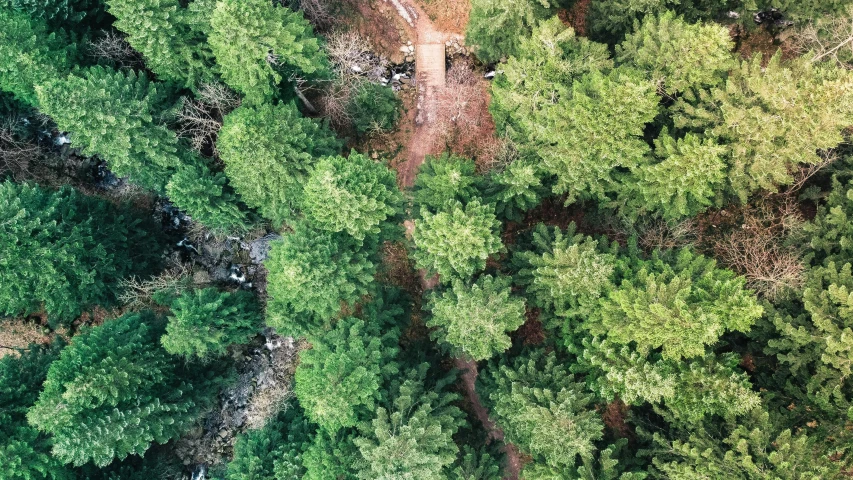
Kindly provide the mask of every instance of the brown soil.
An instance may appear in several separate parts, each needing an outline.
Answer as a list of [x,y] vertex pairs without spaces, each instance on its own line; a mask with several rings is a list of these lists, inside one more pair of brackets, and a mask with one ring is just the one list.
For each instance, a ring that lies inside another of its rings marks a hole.
[[438,30],[464,35],[467,25],[471,8],[470,0],[423,0],[423,9]]
[[28,347],[31,343],[46,344],[50,342],[50,337],[43,334],[42,329],[43,327],[34,322],[17,319],[15,320],[0,320],[0,358],[8,355],[17,356]]

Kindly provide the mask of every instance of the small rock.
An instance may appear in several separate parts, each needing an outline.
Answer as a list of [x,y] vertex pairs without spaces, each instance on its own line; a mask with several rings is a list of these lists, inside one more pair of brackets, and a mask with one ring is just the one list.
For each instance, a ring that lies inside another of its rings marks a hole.
[[413,42],[409,41],[408,40],[407,45],[411,46],[413,44],[411,43]]
[[401,52],[406,53],[410,50],[407,49],[410,47],[403,45],[405,46],[401,46],[400,49]]
[[410,55],[409,55],[405,57],[405,61],[407,62],[411,62],[414,61],[414,57]]

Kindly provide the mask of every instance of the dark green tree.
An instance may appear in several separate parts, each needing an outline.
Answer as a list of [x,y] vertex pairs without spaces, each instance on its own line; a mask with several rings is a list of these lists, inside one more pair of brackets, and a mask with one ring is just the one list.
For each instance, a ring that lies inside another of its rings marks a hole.
[[476,451],[466,444],[460,453],[460,456],[455,464],[449,469],[448,480],[499,480],[503,477],[500,466],[499,459],[494,457],[484,448],[478,451]]
[[365,81],[360,83],[351,99],[347,109],[352,120],[352,124],[359,136],[372,133],[392,131],[396,126],[400,116],[399,111],[402,103],[391,88],[370,82]]
[[469,45],[475,45],[477,57],[485,63],[497,62],[503,57],[513,56],[518,49],[518,45],[521,39],[528,37],[538,21],[549,17],[555,14],[560,2],[556,0],[473,0],[471,4],[471,10],[466,33],[466,40]]
[[225,171],[235,189],[248,206],[258,209],[263,216],[277,223],[293,220],[300,203],[308,172],[316,157],[339,154],[340,144],[333,133],[316,121],[302,117],[295,105],[281,103],[276,105],[267,104],[260,106],[243,105],[226,116],[216,145],[225,164]]
[[545,190],[542,183],[542,173],[535,162],[520,159],[513,162],[500,171],[493,171],[489,177],[487,185],[484,189],[484,197],[486,202],[495,204],[496,214],[500,217],[512,221],[520,222],[523,218],[523,214],[540,203]]
[[694,23],[702,19],[713,19],[725,12],[738,9],[743,3],[738,0],[604,0],[591,5],[586,19],[591,38],[613,44],[622,41],[625,35],[633,29],[636,30],[638,23],[648,16],[660,15],[671,10],[685,18],[687,22]]
[[378,235],[381,230],[390,228],[390,221],[398,212],[402,203],[402,196],[397,188],[395,172],[384,165],[353,151],[348,158],[337,156],[322,158],[312,169],[305,185],[302,206],[307,219],[313,227],[332,232],[344,232],[361,242],[365,237]]
[[312,341],[312,348],[300,352],[300,362],[296,371],[294,392],[301,405],[305,408],[307,417],[332,434],[343,428],[355,426],[361,418],[368,418],[382,397],[381,385],[399,370],[395,360],[399,331],[376,322],[349,317],[339,320],[333,330]]
[[465,204],[478,197],[481,179],[476,176],[476,165],[472,160],[456,156],[449,153],[445,153],[440,156],[427,156],[420,168],[415,181],[414,192],[414,202],[420,209],[426,209],[431,212],[437,212],[453,204],[457,201]]
[[161,339],[162,346],[170,353],[187,357],[195,356],[202,359],[225,354],[228,346],[237,343],[244,343],[260,330],[261,320],[259,308],[252,294],[246,291],[228,292],[221,292],[212,287],[186,292],[172,302],[166,333]]
[[259,103],[276,96],[278,85],[292,75],[301,77],[322,75],[328,68],[328,62],[313,34],[312,28],[302,15],[283,6],[262,0],[222,0],[217,2],[210,18],[209,45],[221,70],[223,80],[231,87],[245,95],[248,102]]
[[233,460],[229,462],[224,480],[295,480],[303,478],[305,471],[301,461],[301,457],[311,442],[313,431],[298,404],[287,405],[286,410],[262,428],[248,431],[238,437],[235,443]]
[[391,387],[389,397],[385,403],[376,409],[375,418],[369,422],[363,422],[359,427],[360,436],[354,440],[362,457],[358,464],[358,478],[365,480],[381,478],[410,478],[424,480],[440,480],[444,478],[443,469],[455,461],[459,449],[451,438],[464,422],[462,412],[452,403],[458,399],[458,395],[443,391],[451,378],[442,378],[431,388],[426,384],[428,364],[424,363],[406,373],[402,380],[395,380]]
[[102,26],[105,20],[103,5],[97,0],[0,0],[0,9],[9,11],[10,10],[22,13],[36,21],[45,23],[53,30],[65,29],[84,30],[90,28]]
[[147,273],[159,261],[160,243],[154,229],[127,206],[116,206],[96,197],[87,197],[68,187],[53,192],[36,186],[20,185],[7,181],[0,184],[0,221],[4,226],[0,231],[0,280],[4,287],[0,291],[0,312],[7,316],[26,315],[43,309],[51,322],[69,322],[88,308],[98,305],[114,304],[119,280],[127,275]]
[[64,343],[58,342],[49,347],[32,344],[20,356],[6,355],[0,359],[0,477],[10,480],[71,480],[75,478],[71,471],[64,466],[62,462],[50,454],[51,439],[27,423],[26,412],[36,402],[51,363],[57,359]]
[[436,214],[422,211],[422,218],[416,221],[413,236],[415,247],[412,256],[419,267],[440,275],[445,283],[455,278],[466,280],[479,271],[485,268],[488,257],[504,249],[498,231],[501,225],[494,215],[492,205],[483,205],[476,199],[464,206],[458,202],[447,209]]
[[509,278],[500,277],[496,278],[486,274],[470,286],[458,280],[454,281],[452,288],[439,295],[433,294],[430,298],[429,307],[432,317],[426,322],[426,326],[437,328],[431,336],[449,345],[451,350],[455,355],[472,358],[477,361],[487,359],[508,349],[512,345],[508,335],[522,325],[525,320],[525,308],[523,299],[511,295]]
[[248,228],[249,220],[245,212],[240,208],[237,196],[230,190],[225,173],[219,172],[214,173],[198,159],[190,156],[190,162],[181,166],[170,179],[166,186],[166,194],[173,203],[188,214],[195,220],[214,232],[225,233],[243,232]]
[[345,429],[332,436],[326,430],[319,430],[314,438],[313,442],[308,446],[301,458],[303,464],[305,468],[305,474],[302,480],[325,480],[329,479],[342,480],[358,480],[357,471],[355,466],[360,457],[359,449],[354,443],[355,434],[352,429]]
[[116,458],[122,459],[131,454],[142,455],[154,442],[162,444],[184,432],[203,412],[210,396],[205,382],[188,383],[177,358],[170,356],[159,344],[166,323],[150,312],[128,314],[97,327],[86,329],[74,337],[74,342],[63,350],[58,360],[51,364],[43,389],[36,404],[29,410],[27,417],[30,423],[53,438],[53,455],[61,461],[79,466],[90,461],[99,466],[105,466]]
[[268,285],[267,324],[279,330],[282,334],[314,337],[322,334],[328,320],[338,314],[343,304],[353,305],[369,292],[376,269],[371,248],[343,234],[336,234],[315,230],[302,224],[296,224],[292,233],[287,234],[279,241],[273,243],[265,265],[268,271]]

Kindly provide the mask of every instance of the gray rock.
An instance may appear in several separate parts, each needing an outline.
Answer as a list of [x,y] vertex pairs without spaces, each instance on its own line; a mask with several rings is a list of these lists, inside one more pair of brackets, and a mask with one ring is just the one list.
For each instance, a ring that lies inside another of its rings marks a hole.
[[253,264],[261,264],[268,256],[270,248],[270,243],[281,238],[281,236],[277,234],[270,234],[253,241],[249,244],[249,256]]

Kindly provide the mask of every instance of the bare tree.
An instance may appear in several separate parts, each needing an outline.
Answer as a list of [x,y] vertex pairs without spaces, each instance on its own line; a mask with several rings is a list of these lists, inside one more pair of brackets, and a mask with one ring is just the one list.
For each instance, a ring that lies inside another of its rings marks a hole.
[[848,7],[846,14],[831,17],[810,23],[798,31],[791,39],[792,48],[802,56],[811,52],[811,61],[832,61],[844,68],[853,69],[853,7]]
[[32,169],[38,161],[44,158],[45,153],[39,145],[20,139],[16,133],[21,127],[22,119],[17,117],[5,118],[0,125],[0,171],[6,172],[18,181],[38,179]]
[[109,31],[107,31],[97,38],[88,40],[86,46],[88,50],[88,54],[94,58],[104,60],[118,68],[129,68],[138,67],[143,65],[143,60],[140,54],[132,48],[123,35]]
[[213,147],[214,155],[219,155],[215,148],[215,140],[225,116],[240,105],[240,99],[238,95],[222,84],[205,84],[198,90],[196,99],[182,97],[180,107],[175,113],[178,136],[189,140],[194,150],[200,152],[207,146]]
[[676,223],[672,223],[659,219],[654,219],[638,226],[639,233],[638,238],[638,242],[643,249],[649,252],[656,250],[667,250],[681,248],[691,244],[696,241],[698,229],[696,223],[693,219],[686,219]]

